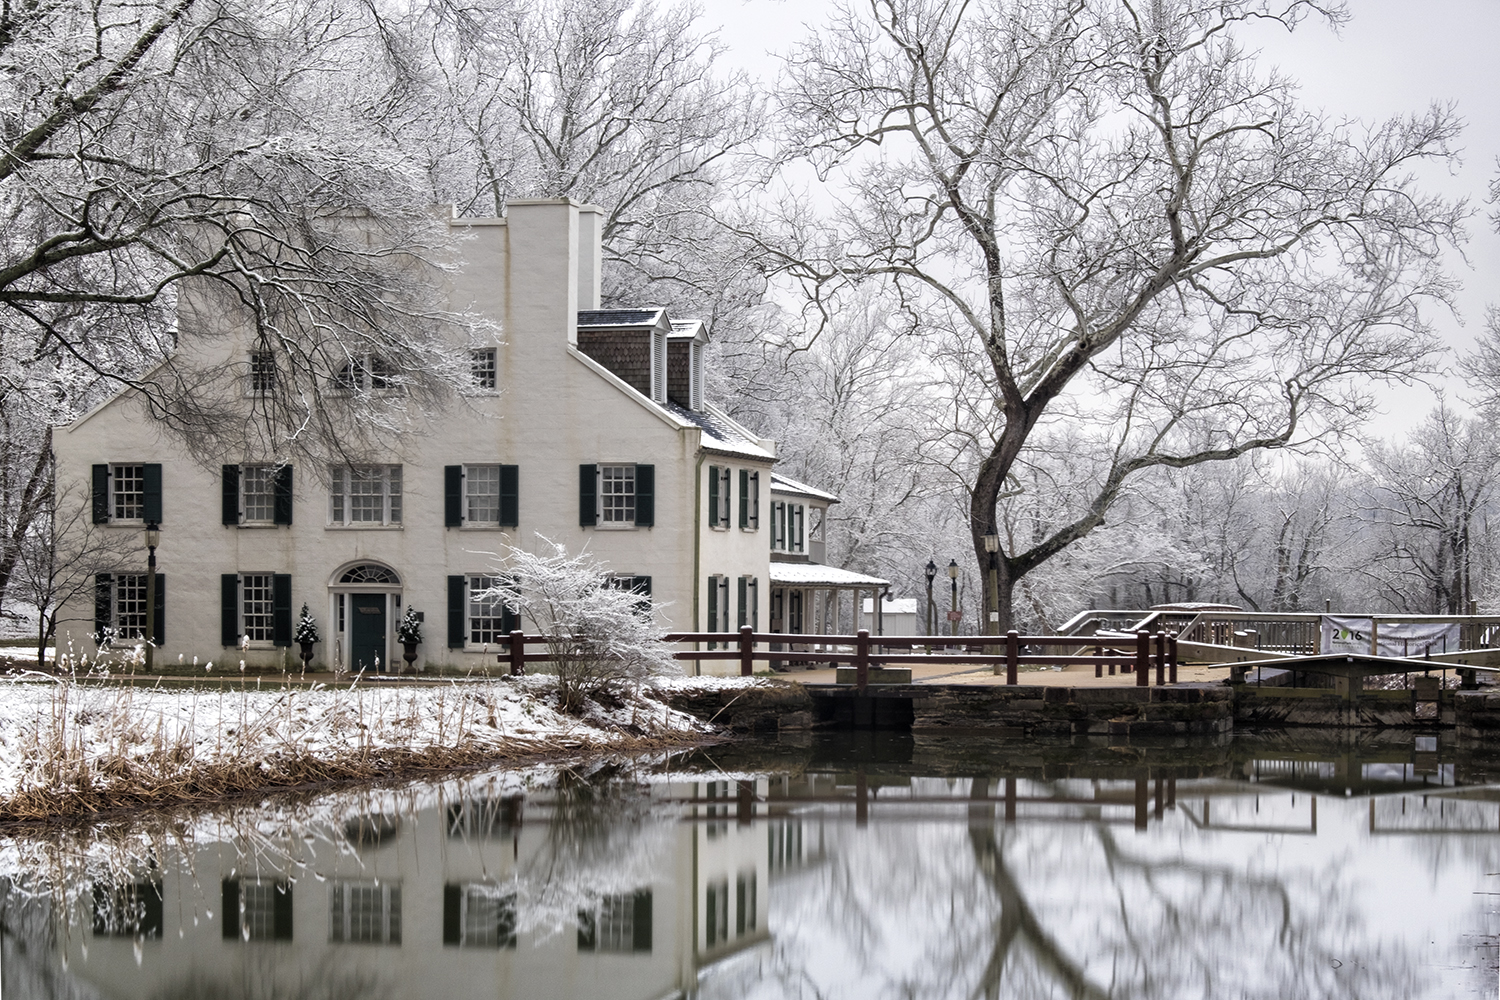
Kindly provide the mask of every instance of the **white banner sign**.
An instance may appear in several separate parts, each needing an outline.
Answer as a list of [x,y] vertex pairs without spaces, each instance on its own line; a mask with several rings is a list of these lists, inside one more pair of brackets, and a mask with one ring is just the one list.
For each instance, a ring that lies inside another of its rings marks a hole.
[[1355,653],[1385,657],[1421,657],[1429,653],[1458,652],[1460,628],[1458,623],[1381,621],[1377,623],[1369,617],[1357,617],[1324,615],[1321,619],[1320,653]]

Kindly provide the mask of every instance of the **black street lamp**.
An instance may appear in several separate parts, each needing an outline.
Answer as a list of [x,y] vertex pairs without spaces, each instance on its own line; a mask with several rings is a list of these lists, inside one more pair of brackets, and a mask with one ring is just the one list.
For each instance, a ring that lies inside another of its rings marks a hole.
[[955,560],[951,559],[947,570],[951,585],[950,628],[950,637],[956,637],[958,620],[957,609],[957,582],[959,574],[959,568]]
[[148,570],[146,582],[146,599],[144,636],[144,667],[147,674],[151,673],[153,668],[153,649],[155,644],[156,566],[155,552],[160,540],[160,529],[157,522],[152,521],[147,524],[145,530],[145,542],[148,548]]
[[998,534],[992,531],[983,535],[983,544],[988,557],[987,569],[989,597],[988,619],[985,630],[986,634],[998,634],[999,626],[997,554],[1000,540]]

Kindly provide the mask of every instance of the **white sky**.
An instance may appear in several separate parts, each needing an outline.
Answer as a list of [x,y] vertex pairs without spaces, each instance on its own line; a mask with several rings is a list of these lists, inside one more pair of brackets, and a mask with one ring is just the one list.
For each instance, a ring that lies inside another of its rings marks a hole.
[[[1467,348],[1482,327],[1486,304],[1500,304],[1500,237],[1489,217],[1497,210],[1485,201],[1500,158],[1500,59],[1494,50],[1500,35],[1500,0],[1348,0],[1353,19],[1337,34],[1321,23],[1308,21],[1293,35],[1271,28],[1241,37],[1267,61],[1301,82],[1306,103],[1334,115],[1373,122],[1398,115],[1423,112],[1432,102],[1453,103],[1467,124],[1462,142],[1463,162],[1456,172],[1433,168],[1422,178],[1433,191],[1470,200],[1481,212],[1470,224],[1470,240],[1462,256],[1452,255],[1449,268],[1462,283],[1457,315],[1432,316],[1445,342],[1455,349]],[[720,28],[721,39],[729,48],[725,62],[768,80],[779,70],[772,53],[783,52],[832,7],[828,0],[703,0],[706,24]],[[1405,431],[1423,418],[1436,401],[1433,387],[1389,390],[1382,398],[1383,415],[1372,429],[1386,437]],[[1464,392],[1456,378],[1446,381],[1450,401]]]

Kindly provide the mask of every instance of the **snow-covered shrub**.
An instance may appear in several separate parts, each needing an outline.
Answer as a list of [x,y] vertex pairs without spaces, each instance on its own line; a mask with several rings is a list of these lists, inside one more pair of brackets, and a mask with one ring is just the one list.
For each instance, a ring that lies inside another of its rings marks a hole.
[[588,699],[618,692],[622,687],[636,685],[653,676],[676,671],[669,646],[660,640],[653,613],[657,605],[647,596],[619,586],[603,564],[585,552],[570,556],[565,546],[538,535],[540,554],[508,546],[502,563],[503,583],[482,596],[500,601],[527,620],[544,638],[557,677],[559,697],[566,712],[579,712]]
[[408,605],[400,622],[397,627],[396,634],[399,641],[404,644],[421,644],[423,640],[420,621],[414,608]]
[[305,602],[301,608],[299,620],[293,635],[293,641],[299,643],[315,643],[320,641],[320,635],[316,621],[309,611],[309,606]]

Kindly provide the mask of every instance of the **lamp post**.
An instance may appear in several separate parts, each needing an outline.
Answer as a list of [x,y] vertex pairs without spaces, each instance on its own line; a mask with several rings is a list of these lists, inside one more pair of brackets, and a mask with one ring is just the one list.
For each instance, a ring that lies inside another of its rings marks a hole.
[[927,592],[927,627],[926,632],[929,638],[927,653],[932,653],[932,645],[929,639],[934,633],[934,616],[933,583],[938,570],[935,562],[930,559],[925,568],[925,572]]
[[956,637],[957,631],[957,582],[959,574],[959,568],[955,560],[951,559],[947,570],[951,586],[950,617],[950,637]]
[[985,628],[986,634],[995,635],[999,630],[998,585],[998,573],[997,556],[1000,540],[998,534],[992,531],[983,535],[983,544],[988,557],[987,575],[989,587],[988,613]]
[[148,550],[144,639],[144,666],[147,673],[151,673],[153,668],[153,649],[155,641],[156,567],[156,559],[155,552],[160,540],[160,530],[157,522],[152,521],[147,524],[145,531],[145,540]]

